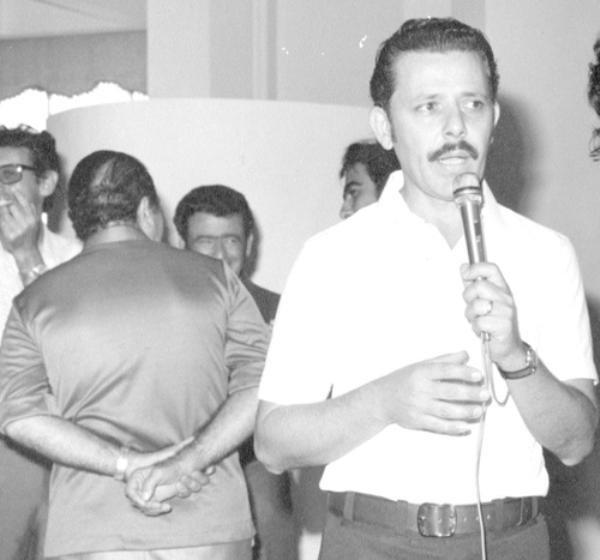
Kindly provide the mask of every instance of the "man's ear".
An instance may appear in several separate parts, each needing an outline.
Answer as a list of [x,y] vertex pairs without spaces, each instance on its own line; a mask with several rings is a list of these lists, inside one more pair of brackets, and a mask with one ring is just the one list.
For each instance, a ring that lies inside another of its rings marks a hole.
[[186,249],[188,248],[185,241],[182,239],[180,235],[177,235],[173,243],[172,242],[173,246],[179,249]]
[[148,221],[150,218],[151,210],[151,206],[148,197],[144,196],[139,203],[136,213],[136,217],[138,226],[142,227],[143,223]]
[[255,237],[253,232],[252,232],[247,236],[246,243],[245,256],[246,260],[250,258],[254,249]]
[[156,208],[150,201],[148,197],[144,195],[139,204],[136,213],[136,220],[138,226],[147,237],[154,241],[159,241],[164,232],[164,224],[159,223],[163,218],[160,208]]
[[388,150],[393,148],[393,140],[392,127],[387,114],[383,108],[377,106],[372,108],[370,115],[370,125],[378,141],[384,149]]
[[495,102],[494,103],[494,128],[497,124],[500,116],[500,107],[497,101]]
[[38,180],[39,188],[39,193],[42,198],[45,198],[51,195],[55,190],[58,183],[58,179],[59,177],[57,172],[53,170],[49,170]]

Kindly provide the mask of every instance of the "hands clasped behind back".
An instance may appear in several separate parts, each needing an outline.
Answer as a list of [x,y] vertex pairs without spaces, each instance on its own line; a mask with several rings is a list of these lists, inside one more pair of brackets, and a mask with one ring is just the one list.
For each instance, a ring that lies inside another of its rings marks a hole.
[[210,477],[215,471],[215,466],[210,466],[204,469],[198,469],[193,458],[193,446],[188,439],[180,444],[167,448],[156,453],[138,455],[139,459],[133,461],[126,477],[127,482],[125,492],[132,505],[148,516],[156,516],[171,512],[172,508],[168,501],[176,497],[181,498],[187,498],[193,493],[198,492],[210,481]]
[[409,429],[422,430],[449,435],[468,435],[471,431],[471,424],[480,420],[485,406],[491,396],[483,386],[484,379],[481,372],[467,364],[468,354],[463,351],[454,353],[446,354],[413,364],[391,373],[373,382],[377,388],[379,399],[379,409],[386,424],[394,423]]

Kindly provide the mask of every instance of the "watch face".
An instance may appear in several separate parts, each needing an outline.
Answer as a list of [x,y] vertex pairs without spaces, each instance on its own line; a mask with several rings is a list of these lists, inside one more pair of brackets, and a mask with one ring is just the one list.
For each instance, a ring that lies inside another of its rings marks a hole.
[[526,365],[521,369],[514,371],[506,371],[498,367],[498,370],[503,378],[509,380],[520,379],[526,377],[535,373],[537,369],[537,355],[528,343],[524,342],[523,343],[526,349]]
[[531,370],[530,374],[534,373],[537,367],[537,355],[530,345],[526,343],[523,343],[526,345],[527,351],[527,357],[526,355],[527,363],[527,367]]

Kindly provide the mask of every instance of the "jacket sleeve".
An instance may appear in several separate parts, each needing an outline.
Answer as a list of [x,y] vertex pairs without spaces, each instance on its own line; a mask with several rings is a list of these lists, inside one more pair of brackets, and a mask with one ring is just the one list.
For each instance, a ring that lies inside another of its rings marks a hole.
[[13,305],[6,324],[0,348],[0,431],[4,434],[7,425],[17,420],[33,416],[55,414],[52,405],[53,400],[41,352],[28,329],[16,305]]

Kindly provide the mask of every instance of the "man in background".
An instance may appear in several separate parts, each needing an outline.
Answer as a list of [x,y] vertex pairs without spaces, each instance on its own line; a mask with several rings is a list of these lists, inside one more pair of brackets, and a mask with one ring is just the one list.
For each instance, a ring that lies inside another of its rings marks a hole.
[[340,210],[340,218],[346,219],[360,209],[378,200],[382,190],[390,174],[401,167],[393,150],[385,150],[376,140],[366,140],[353,143],[348,146],[344,154],[340,171],[340,177],[344,184],[343,193],[343,203]]
[[[561,522],[565,517],[572,548],[570,557],[574,560],[594,560],[600,556],[600,447],[597,443],[600,433],[596,433],[596,444],[592,453],[582,464],[573,469],[555,466],[554,479],[554,514]],[[588,67],[588,75],[587,92],[589,104],[599,119],[600,117],[600,37],[593,44],[593,60]],[[589,144],[589,154],[593,161],[600,162],[600,126],[596,125],[593,129]],[[593,304],[590,308],[592,315],[592,331],[594,340],[600,340],[600,318]],[[595,357],[597,365],[600,361],[598,352]],[[599,387],[595,386],[598,394]]]
[[[219,184],[196,187],[184,196],[177,206],[174,218],[175,226],[187,249],[225,261],[240,278],[256,302],[266,323],[270,325],[274,322],[280,295],[254,284],[250,279],[251,260],[254,254],[257,234],[254,217],[246,199],[243,194],[229,187]],[[265,560],[293,560],[296,556],[296,532],[293,519],[289,477],[287,473],[277,475],[270,473],[256,459],[253,448],[253,439],[249,438],[240,448],[240,460],[245,473],[249,489],[252,509],[258,535],[255,550],[255,557]]]
[[[53,461],[45,551],[46,556],[81,560],[103,558],[134,560],[146,558],[190,559],[250,560],[253,530],[246,486],[235,450],[251,433],[256,410],[256,391],[264,363],[268,334],[255,303],[236,275],[220,262],[158,242],[163,236],[164,222],[153,180],[142,163],[125,153],[102,150],[88,155],[76,165],[69,183],[69,213],[76,235],[85,242],[80,255],[42,276],[15,299],[0,348],[0,430]],[[180,493],[176,484],[189,476],[194,495]]]
[[[597,39],[593,46],[595,61],[589,65],[588,86],[588,99],[591,106],[600,119],[600,39]],[[596,127],[593,132],[590,144],[590,156],[596,161],[600,161],[600,127]]]
[[[16,128],[0,128],[0,330],[3,330],[14,297],[26,286],[47,270],[71,258],[80,251],[81,245],[79,241],[61,237],[48,229],[42,214],[44,202],[56,189],[59,179],[59,161],[54,138],[47,132],[38,132],[28,127],[23,126]],[[3,559],[12,560],[27,560],[41,557],[41,545],[46,507],[48,468],[44,460],[7,439],[0,437],[0,544]]]

